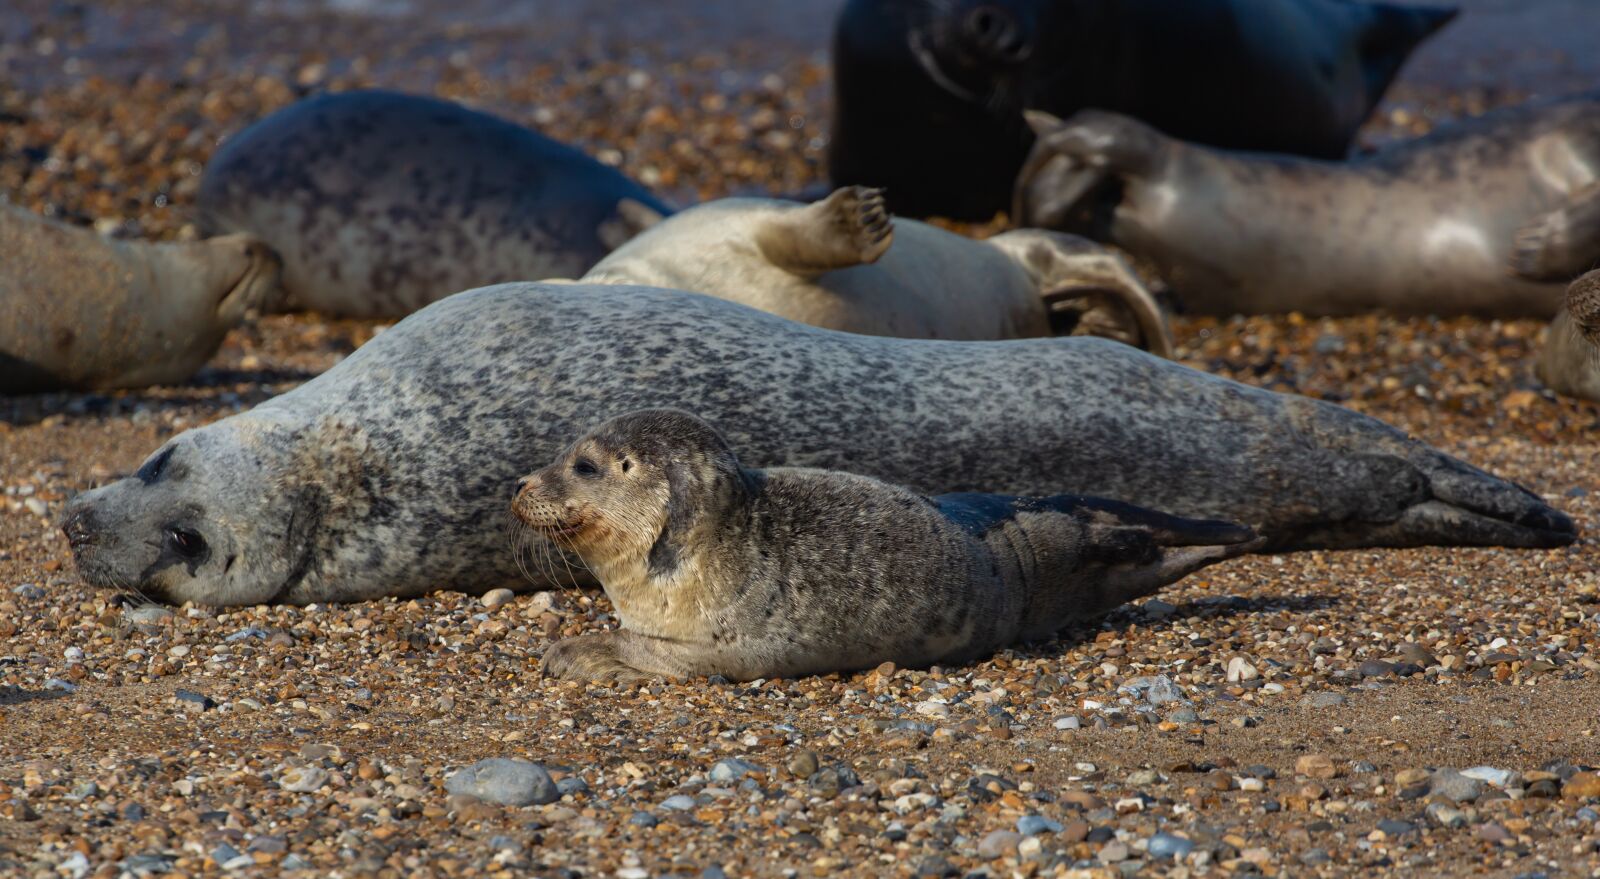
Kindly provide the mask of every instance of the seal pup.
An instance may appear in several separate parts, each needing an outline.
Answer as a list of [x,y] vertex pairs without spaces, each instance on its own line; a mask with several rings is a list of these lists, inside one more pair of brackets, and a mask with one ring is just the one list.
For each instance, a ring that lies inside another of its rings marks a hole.
[[1588,272],[1569,286],[1563,309],[1548,330],[1546,340],[1535,366],[1536,375],[1543,384],[1560,394],[1581,399],[1600,402],[1600,270]]
[[1275,393],[1203,373],[1110,340],[1080,337],[978,342],[897,339],[821,330],[706,295],[638,287],[525,283],[494,286],[449,297],[396,324],[320,376],[249,411],[174,436],[129,478],[80,494],[68,504],[63,525],[82,573],[92,585],[138,588],[152,597],[214,605],[360,600],[449,588],[471,591],[526,584],[503,540],[509,488],[531,462],[550,461],[587,425],[640,408],[693,408],[719,425],[751,466],[804,466],[853,471],[927,493],[1076,494],[1107,497],[1192,518],[1224,519],[1253,526],[1271,549],[1444,544],[1550,547],[1573,542],[1573,522],[1532,494],[1348,409],[1312,399]]
[[196,242],[154,243],[108,239],[91,230],[53,221],[13,205],[0,205],[0,394],[22,394],[58,390],[131,388],[184,381],[212,357],[228,331],[275,294],[278,281],[278,260],[263,243],[247,235],[229,235]]
[[1223,148],[1266,150],[1326,158],[1341,158],[1410,52],[1455,15],[1454,10],[1324,0],[849,0],[837,18],[832,52],[834,95],[828,162],[834,184],[886,186],[895,213],[987,220],[1003,209],[1032,138],[1021,114],[1028,107],[1065,117],[1081,109],[1100,108],[1134,115],[1172,135]]
[[757,198],[721,199],[689,208],[650,228],[599,262],[581,281],[588,283],[631,284],[680,289],[738,302],[814,326],[871,335],[972,340],[1018,338],[1077,332],[1107,336],[1170,357],[1174,343],[1159,306],[1126,263],[1107,249],[1076,236],[1038,230],[1017,230],[979,241],[886,213],[882,190],[847,186],[812,204]]
[[204,232],[248,232],[266,241],[284,260],[283,298],[272,304],[275,310],[305,309],[352,317],[401,317],[453,292],[493,283],[580,275],[649,220],[671,211],[632,180],[575,149],[503,119],[447,101],[386,91],[356,91],[312,97],[275,112],[226,140],[203,172],[197,199]]
[[1153,262],[1185,308],[1211,314],[1299,312],[1314,315],[1342,315],[1381,309],[1404,313],[1547,317],[1555,312],[1574,264],[1600,257],[1600,233],[1586,256],[1567,233],[1600,225],[1600,94],[1502,109],[1373,154],[1339,163],[1211,150],[1170,138],[1129,117],[1087,110],[1064,122],[1041,112],[1028,115],[1042,136],[1017,183],[1015,215],[1022,224],[1077,228]]
[[511,511],[521,522],[580,557],[615,605],[621,629],[560,640],[546,652],[541,669],[555,677],[591,679],[683,678],[719,674],[735,681],[863,669],[888,660],[905,667],[971,660],[1018,641],[1046,639],[1071,621],[1090,618],[1180,579],[1196,569],[1252,549],[1253,531],[1230,523],[1178,518],[1112,501],[1068,495],[1038,498],[975,494],[928,497],[872,478],[837,471],[799,468],[746,469],[721,435],[700,418],[677,410],[644,410],[610,420],[574,443],[555,462],[520,480]]

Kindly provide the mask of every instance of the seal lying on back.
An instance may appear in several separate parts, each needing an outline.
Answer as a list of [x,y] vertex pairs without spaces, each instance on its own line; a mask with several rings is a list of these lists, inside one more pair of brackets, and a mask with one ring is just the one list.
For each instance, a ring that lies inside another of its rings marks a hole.
[[598,579],[617,610],[622,629],[561,640],[547,651],[541,667],[555,677],[601,680],[722,675],[733,680],[796,676],[870,667],[886,661],[912,667],[974,659],[1017,641],[1047,638],[1072,621],[1091,618],[1215,562],[1248,551],[1255,536],[1250,529],[1224,522],[1182,519],[1108,500],[1066,495],[1034,499],[978,494],[927,497],[871,478],[837,471],[793,468],[745,469],[720,434],[703,421],[682,411],[648,410],[613,419],[572,445],[555,462],[523,479],[511,507],[515,517],[580,558]]
[[184,381],[217,351],[227,332],[277,291],[278,259],[259,241],[246,235],[231,235],[198,242],[152,243],[108,239],[90,230],[54,222],[17,207],[0,204],[0,394],[20,394],[55,390],[130,388]]
[[1565,283],[1600,259],[1600,94],[1500,110],[1374,154],[1340,163],[1213,151],[1168,138],[1132,118],[1098,112],[1083,112],[1066,122],[1030,113],[1042,137],[1018,182],[1016,218],[1031,225],[1076,227],[1073,214],[1089,213],[1090,236],[1116,244],[1155,264],[1185,307],[1207,313],[1265,313],[1348,314],[1382,308],[1396,312],[1548,317],[1556,311]]
[[1584,275],[1569,287],[1564,307],[1550,327],[1535,369],[1536,375],[1548,388],[1565,395],[1600,402],[1600,269]]
[[1064,115],[1096,107],[1137,116],[1171,135],[1223,148],[1266,150],[1326,158],[1341,158],[1408,55],[1421,41],[1453,17],[1452,10],[1324,0],[849,0],[837,20],[833,48],[834,109],[828,160],[834,183],[886,186],[896,213],[986,220],[1003,209],[1032,138],[1021,114],[1026,107]]
[[689,208],[640,234],[607,257],[580,280],[591,283],[634,284],[686,290],[746,304],[796,321],[830,329],[883,336],[979,340],[1081,333],[1112,337],[1170,358],[1173,344],[1160,308],[1129,267],[1111,251],[1073,235],[1020,229],[981,242],[918,222],[888,216],[881,191],[851,186],[809,206],[773,199],[724,199]]
[[197,199],[205,231],[248,232],[266,240],[284,259],[284,299],[273,304],[277,310],[307,309],[354,317],[400,317],[459,290],[493,283],[580,275],[636,229],[623,202],[657,215],[669,210],[633,181],[579,151],[510,122],[448,101],[383,91],[358,91],[313,97],[280,110],[227,140],[205,169]]
[[1409,438],[1376,420],[1321,401],[1264,391],[1190,369],[1109,340],[1083,337],[977,342],[906,340],[826,331],[703,295],[636,287],[512,284],[452,296],[397,324],[315,379],[249,411],[173,437],[130,478],[81,494],[70,503],[64,527],[88,582],[212,605],[357,600],[449,588],[476,591],[524,583],[501,535],[509,486],[532,465],[552,460],[587,424],[642,408],[693,406],[723,429],[752,466],[811,466],[862,473],[923,492],[1072,493],[1109,497],[1179,515],[1249,523],[1275,548],[1439,544],[1561,546],[1574,540],[1573,523],[1538,497]]

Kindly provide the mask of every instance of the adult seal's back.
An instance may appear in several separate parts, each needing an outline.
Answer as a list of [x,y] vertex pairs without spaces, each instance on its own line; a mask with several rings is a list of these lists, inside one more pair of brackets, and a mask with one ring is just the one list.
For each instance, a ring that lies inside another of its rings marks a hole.
[[274,304],[281,310],[306,309],[357,317],[398,317],[457,291],[493,283],[580,275],[632,233],[628,201],[645,214],[663,214],[669,209],[630,179],[579,151],[510,122],[448,101],[383,91],[358,91],[312,97],[272,114],[227,140],[204,170],[198,198],[203,228],[210,233],[247,232],[264,240],[282,256],[284,299]]
[[1455,14],[1452,10],[1324,0],[849,0],[837,21],[833,49],[835,96],[829,162],[834,183],[887,187],[895,213],[986,219],[1006,208],[1013,180],[1033,139],[1021,117],[1023,109],[1040,109],[1062,116],[1089,107],[1133,114],[1171,135],[1221,147],[1282,152],[1329,158],[1341,157],[1409,53]]
[[812,328],[720,299],[678,291],[626,286],[511,284],[457,294],[395,325],[323,375],[246,413],[176,436],[150,457],[134,476],[76,497],[63,524],[82,571],[92,583],[209,604],[354,600],[448,588],[479,590],[522,583],[504,532],[510,485],[593,422],[643,408],[692,406],[720,426],[751,466],[811,466],[862,473],[927,493],[958,491],[1105,496],[1183,516],[1253,525],[1275,548],[1439,544],[1562,546],[1575,539],[1571,521],[1535,496],[1355,412],[1316,400],[1265,391],[1193,370],[1116,342],[1088,337],[979,342],[897,339]]

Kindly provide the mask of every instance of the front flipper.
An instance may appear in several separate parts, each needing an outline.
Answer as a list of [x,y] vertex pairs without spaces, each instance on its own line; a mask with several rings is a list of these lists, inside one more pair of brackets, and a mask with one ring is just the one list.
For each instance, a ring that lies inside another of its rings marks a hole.
[[1106,219],[1095,215],[1102,194],[1115,189],[1117,179],[1155,174],[1166,161],[1171,141],[1154,129],[1129,117],[1103,111],[1085,110],[1064,121],[1043,111],[1027,110],[1023,115],[1038,137],[1015,181],[1011,218],[1017,226],[1090,229],[1106,224]]
[[1565,281],[1600,266],[1600,183],[1594,183],[1577,190],[1560,209],[1532,218],[1515,234],[1510,267],[1516,274],[1533,280],[1552,281]]
[[837,189],[822,201],[762,218],[754,234],[755,243],[765,258],[774,265],[799,276],[810,278],[832,271],[871,263],[879,259],[892,243],[892,218],[885,205],[883,190],[858,185]]
[[678,643],[640,635],[626,630],[615,630],[606,632],[587,634],[561,640],[548,648],[541,662],[541,673],[558,679],[619,683],[625,685],[660,679],[680,681],[692,676],[692,667],[680,656],[686,648]]

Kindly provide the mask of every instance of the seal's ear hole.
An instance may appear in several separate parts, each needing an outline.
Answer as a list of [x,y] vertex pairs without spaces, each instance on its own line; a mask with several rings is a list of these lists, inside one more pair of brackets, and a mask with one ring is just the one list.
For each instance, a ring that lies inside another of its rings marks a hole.
[[631,459],[624,457],[621,460],[621,469],[624,474],[631,470],[632,464]]

